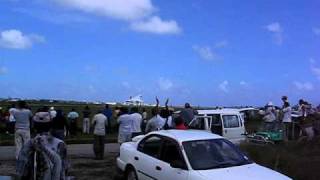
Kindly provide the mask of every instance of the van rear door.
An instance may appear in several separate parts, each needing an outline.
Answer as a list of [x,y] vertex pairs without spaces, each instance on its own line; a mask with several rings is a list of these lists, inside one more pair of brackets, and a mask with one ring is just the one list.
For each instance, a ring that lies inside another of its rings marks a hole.
[[212,117],[208,116],[204,116],[200,115],[201,116],[195,116],[195,118],[189,123],[188,128],[191,129],[204,130],[209,131],[210,129],[211,124],[212,120]]
[[242,120],[240,116],[236,114],[222,114],[221,117],[223,125],[223,136],[228,139],[230,140],[237,139],[242,139],[243,137],[244,132],[244,128]]

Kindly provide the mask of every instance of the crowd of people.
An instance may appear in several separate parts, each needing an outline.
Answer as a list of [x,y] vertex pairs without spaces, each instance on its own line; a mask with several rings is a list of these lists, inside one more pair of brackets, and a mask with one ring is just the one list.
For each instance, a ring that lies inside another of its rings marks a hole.
[[[103,159],[104,155],[104,149],[105,137],[107,133],[113,133],[113,129],[118,129],[118,143],[122,144],[122,143],[130,141],[136,136],[163,129],[173,128],[182,130],[187,129],[186,125],[193,119],[196,112],[190,105],[188,102],[178,115],[174,115],[174,109],[168,106],[169,99],[166,101],[164,107],[160,107],[160,103],[157,97],[156,99],[157,105],[151,109],[151,115],[145,109],[137,106],[132,106],[115,107],[114,111],[107,104],[96,112],[92,111],[89,106],[85,106],[82,112],[82,116],[73,108],[66,114],[60,109],[45,106],[38,109],[33,113],[25,101],[19,101],[16,106],[14,105],[10,106],[6,112],[0,113],[7,125],[7,133],[12,133],[14,135],[16,150],[16,158],[18,159],[21,149],[31,138],[40,135],[50,133],[53,137],[64,141],[66,136],[71,137],[76,137],[80,130],[84,134],[93,134],[94,138],[93,149],[96,159]],[[83,120],[79,120],[81,116]],[[79,127],[80,123],[83,127]]]
[[[314,109],[311,104],[306,101],[302,99],[299,100],[298,105],[292,107],[290,104],[287,96],[283,96],[281,99],[283,103],[282,107],[277,107],[271,102],[268,103],[260,113],[263,115],[264,125],[264,131],[271,131],[275,129],[278,124],[283,125],[279,128],[283,131],[283,135],[285,142],[289,139],[294,139],[297,133],[299,137],[303,136],[307,136],[308,140],[312,140],[315,135],[320,133],[320,126],[318,118],[320,110],[320,105]],[[295,129],[298,128],[298,130]]]

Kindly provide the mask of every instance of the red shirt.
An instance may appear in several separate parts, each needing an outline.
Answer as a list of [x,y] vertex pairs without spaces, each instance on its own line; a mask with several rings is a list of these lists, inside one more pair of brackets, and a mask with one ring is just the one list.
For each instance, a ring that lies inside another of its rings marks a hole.
[[176,125],[175,129],[182,130],[187,130],[188,129],[183,123],[179,125]]

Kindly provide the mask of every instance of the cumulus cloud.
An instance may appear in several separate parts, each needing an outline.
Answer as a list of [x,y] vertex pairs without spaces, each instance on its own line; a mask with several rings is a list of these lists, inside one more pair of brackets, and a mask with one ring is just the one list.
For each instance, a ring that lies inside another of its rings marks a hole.
[[320,28],[316,27],[315,26],[312,30],[315,35],[320,36]]
[[218,88],[222,91],[226,93],[229,92],[228,85],[229,87],[229,82],[225,80],[224,82],[223,80],[223,82],[219,84]]
[[245,86],[249,84],[245,81],[240,81],[240,85],[243,86]]
[[310,61],[310,69],[313,75],[320,80],[320,67],[316,65],[316,61],[312,58],[308,61]]
[[146,17],[156,10],[152,4],[151,0],[89,0],[91,1],[85,0],[50,0],[52,1],[66,7],[78,10],[89,13],[93,13],[99,15],[106,16],[112,18],[124,20],[131,20],[140,19]]
[[161,77],[160,77],[158,81],[158,85],[160,89],[161,90],[165,91],[170,90],[173,86],[173,82],[171,80]]
[[142,32],[158,34],[177,34],[181,32],[181,29],[176,21],[172,20],[163,20],[158,16],[154,15],[157,11],[153,4],[151,0],[89,0],[50,0],[62,6],[84,12],[107,17],[110,18],[122,20],[129,22],[131,29],[135,31]]
[[276,43],[277,45],[281,45],[283,42],[283,29],[280,24],[279,22],[273,22],[273,23],[266,25],[264,28],[271,33],[272,33],[272,37],[275,44]]
[[216,54],[211,47],[207,46],[193,46],[193,49],[202,59],[211,61],[217,59],[217,55]]
[[216,52],[217,50],[218,52],[220,48],[221,49],[227,47],[229,43],[228,42],[227,40],[217,41],[213,46],[207,46],[209,45],[203,46],[194,45],[193,47],[192,47],[195,52],[199,55],[201,59],[211,61],[217,60],[221,58]]
[[172,20],[165,21],[161,19],[161,18],[157,16],[154,16],[146,20],[140,21],[138,21],[131,23],[131,29],[139,32],[143,32],[159,34],[178,34],[182,31],[181,30],[176,21]]
[[8,69],[6,67],[2,66],[1,68],[0,66],[0,75],[3,75],[8,73]]
[[294,84],[294,86],[299,90],[306,91],[310,91],[314,89],[314,87],[312,83],[310,82],[302,82],[296,81],[292,83]]
[[0,37],[0,47],[4,48],[17,49],[25,49],[30,48],[32,47],[34,43],[40,43],[45,42],[45,38],[42,36],[35,34],[30,34],[28,35],[24,34],[20,31],[15,29],[10,29],[12,30],[5,30],[1,32]]
[[128,83],[130,82],[125,81],[120,84],[125,88],[128,89],[132,86]]
[[223,48],[228,46],[229,42],[227,40],[224,40],[220,41],[216,43],[215,43],[214,47],[217,48]]

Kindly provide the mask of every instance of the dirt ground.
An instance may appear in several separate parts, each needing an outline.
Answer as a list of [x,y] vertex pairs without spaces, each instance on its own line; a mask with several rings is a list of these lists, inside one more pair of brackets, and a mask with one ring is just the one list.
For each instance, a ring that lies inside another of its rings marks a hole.
[[[78,180],[85,180],[89,179],[102,180],[113,180],[117,176],[115,164],[115,160],[118,153],[118,148],[119,148],[117,144],[106,144],[105,159],[103,160],[94,160],[92,149],[92,145],[72,145],[68,146],[68,150],[71,167],[69,173],[70,175],[75,177]],[[5,176],[14,176],[15,172],[14,149],[13,147],[0,147],[0,175]]]

